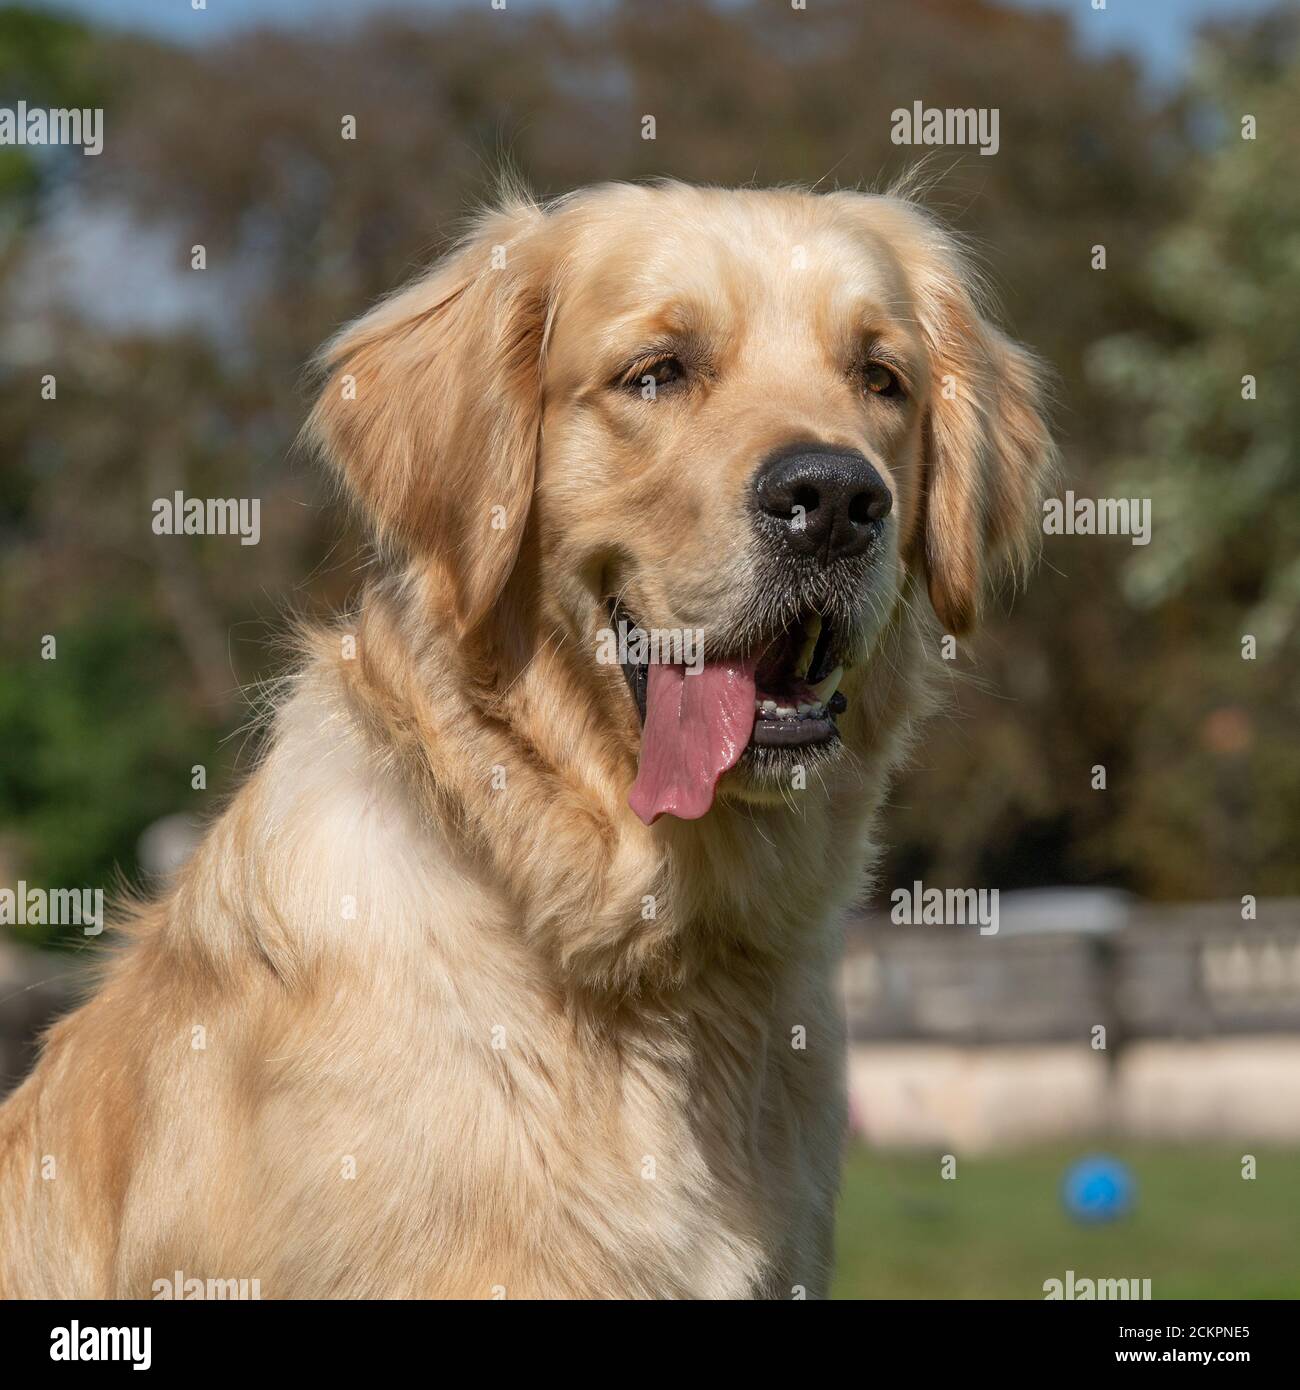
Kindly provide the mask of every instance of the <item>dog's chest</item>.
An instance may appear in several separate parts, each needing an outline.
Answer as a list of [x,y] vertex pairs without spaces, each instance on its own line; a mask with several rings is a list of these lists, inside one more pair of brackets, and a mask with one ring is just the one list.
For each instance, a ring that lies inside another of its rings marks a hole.
[[791,1297],[822,1292],[826,1276],[824,1240],[833,1203],[842,1123],[838,1030],[804,1001],[796,1024],[764,1017],[694,1019],[689,1027],[665,1029],[658,1021],[593,1050],[561,1029],[551,1048],[494,1059],[499,1074],[477,1101],[493,1120],[479,1129],[498,1138],[480,1144],[474,1163],[509,1219],[492,1225],[490,1237],[523,1293],[603,1298],[636,1296],[712,1298]]
[[[589,1046],[564,1020],[519,1010],[520,991],[485,1011],[466,1028],[430,1030],[428,999],[391,994],[375,1004],[371,1031],[392,1041],[364,1073],[343,1074],[301,1099],[302,1113],[277,1116],[276,1128],[314,1133],[316,1146],[352,1157],[344,1185],[329,1174],[327,1210],[316,1212],[306,1189],[284,1204],[313,1225],[345,1218],[355,1252],[328,1293],[434,1297],[727,1298],[816,1296],[826,1281],[824,1237],[833,1200],[842,1102],[837,1092],[838,1068],[769,1026],[650,1029]],[[284,1273],[297,1292],[318,1273],[299,1269]]]

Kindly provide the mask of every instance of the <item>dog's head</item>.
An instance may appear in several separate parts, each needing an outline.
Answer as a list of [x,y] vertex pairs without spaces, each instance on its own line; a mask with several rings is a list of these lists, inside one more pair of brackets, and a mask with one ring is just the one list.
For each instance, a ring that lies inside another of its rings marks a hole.
[[882,636],[923,584],[943,630],[961,634],[974,623],[989,577],[1028,552],[1049,445],[1033,360],[989,322],[954,240],[913,203],[882,196],[665,187],[597,187],[542,209],[522,198],[487,216],[455,254],[345,331],[325,352],[329,377],[311,426],[388,546],[433,572],[448,624],[468,643],[489,626],[512,579],[532,588],[538,641],[560,634],[590,659],[600,716],[640,747],[633,806],[646,821],[665,810],[687,819],[707,811],[720,776],[735,796],[769,797],[796,765],[841,755],[840,713],[853,701]]

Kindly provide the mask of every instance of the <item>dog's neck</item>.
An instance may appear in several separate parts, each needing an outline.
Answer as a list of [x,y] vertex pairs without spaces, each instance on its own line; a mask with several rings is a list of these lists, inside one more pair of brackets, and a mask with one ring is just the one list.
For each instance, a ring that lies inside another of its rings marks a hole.
[[808,957],[834,917],[859,891],[875,857],[870,828],[908,733],[904,711],[916,703],[916,637],[900,612],[848,719],[856,751],[790,799],[766,806],[722,796],[704,819],[686,824],[667,817],[648,829],[630,811],[625,798],[635,770],[635,744],[609,718],[591,662],[563,639],[507,653],[487,638],[467,642],[447,636],[418,573],[373,585],[360,606],[351,657],[340,657],[337,636],[317,638],[320,660],[328,661],[342,681],[351,718],[364,730],[379,763],[393,770],[454,849],[468,874],[509,899],[520,929],[566,979],[615,992],[672,990],[739,952],[771,964]]

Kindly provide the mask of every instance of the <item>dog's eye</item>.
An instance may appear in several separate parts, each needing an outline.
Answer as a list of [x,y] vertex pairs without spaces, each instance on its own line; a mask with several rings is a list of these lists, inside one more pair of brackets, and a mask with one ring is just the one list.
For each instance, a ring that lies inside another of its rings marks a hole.
[[866,389],[873,394],[888,397],[903,395],[903,387],[895,372],[880,362],[869,362],[863,367],[862,378]]
[[638,364],[628,375],[624,383],[629,389],[644,393],[651,385],[656,392],[684,380],[687,371],[677,356],[668,355]]

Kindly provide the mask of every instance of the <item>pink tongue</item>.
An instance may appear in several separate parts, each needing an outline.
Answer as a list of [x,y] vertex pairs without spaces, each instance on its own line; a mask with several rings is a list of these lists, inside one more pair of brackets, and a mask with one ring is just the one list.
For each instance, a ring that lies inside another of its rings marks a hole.
[[717,783],[723,774],[738,762],[751,736],[755,719],[755,676],[752,664],[706,662],[698,674],[689,674],[684,667],[653,663],[649,664],[645,720],[638,774],[629,796],[630,807],[649,826],[664,812],[686,820],[701,818],[711,808]]

